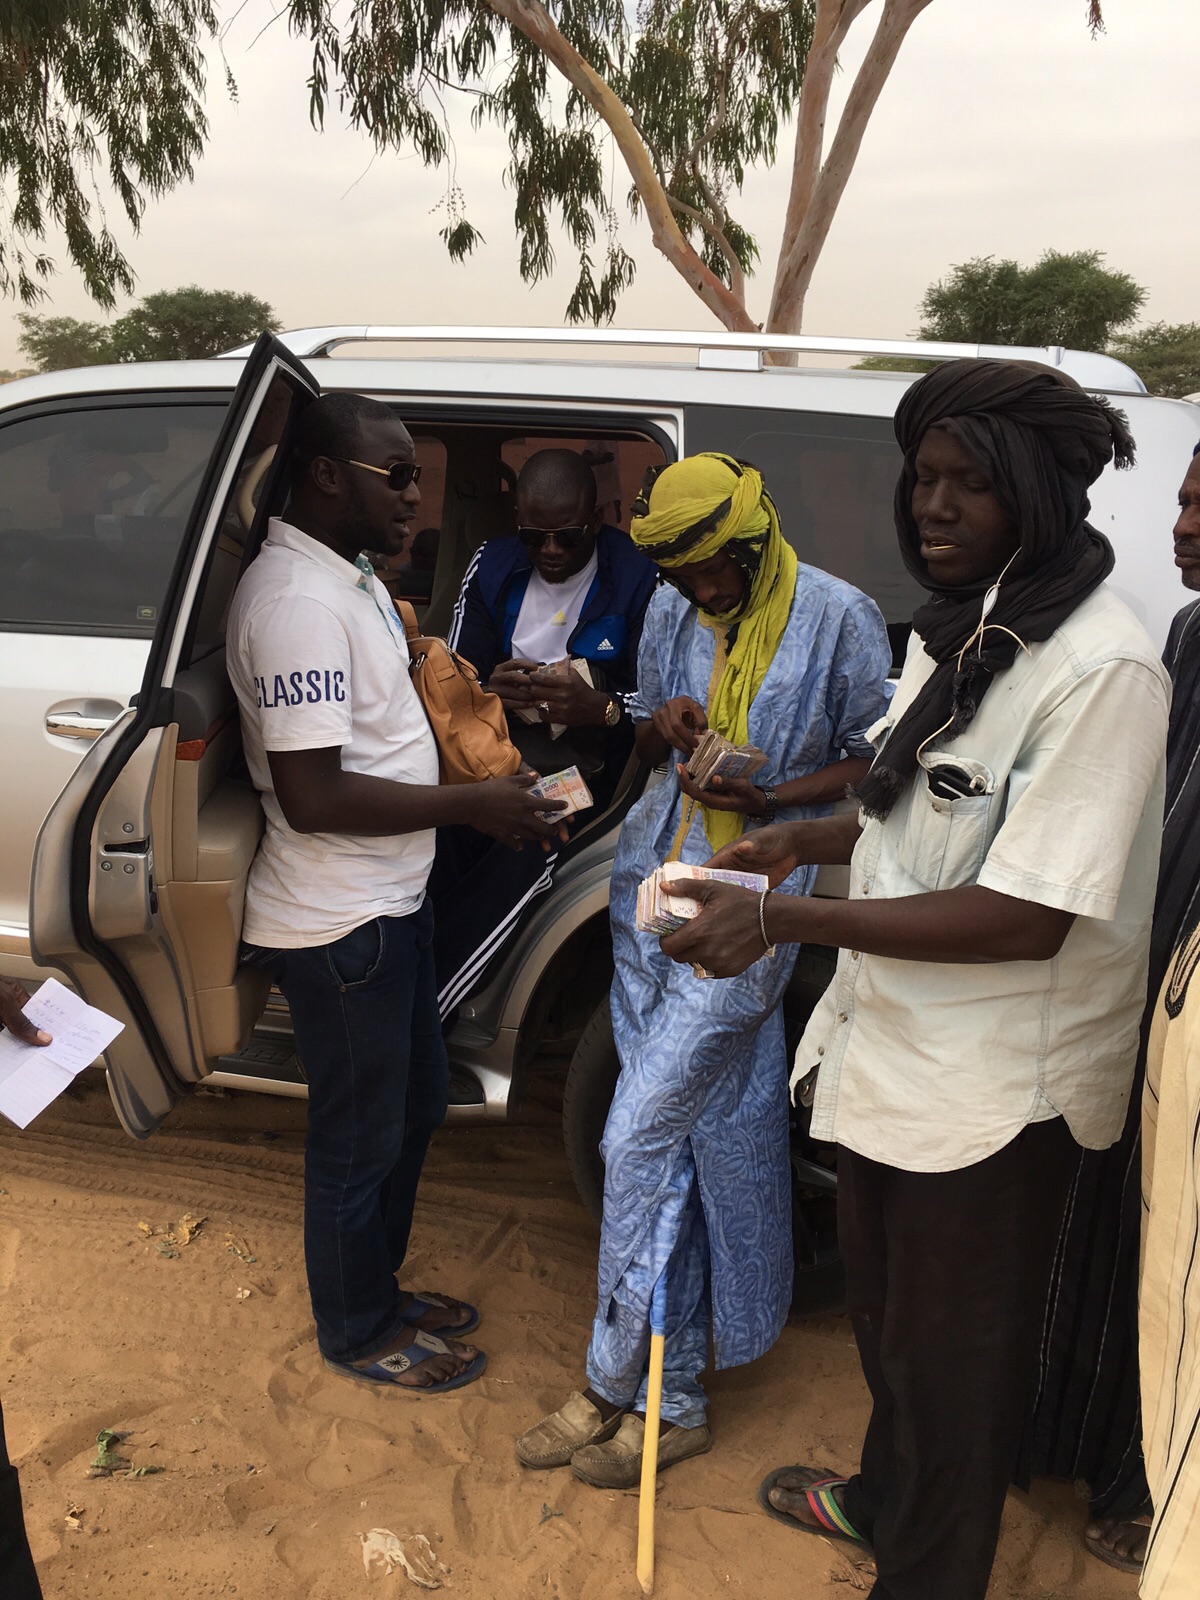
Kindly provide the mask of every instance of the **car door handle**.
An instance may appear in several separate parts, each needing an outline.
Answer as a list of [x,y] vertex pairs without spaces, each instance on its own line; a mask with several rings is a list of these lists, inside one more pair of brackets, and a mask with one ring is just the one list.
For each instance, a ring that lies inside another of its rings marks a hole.
[[45,719],[46,731],[53,735],[78,740],[93,741],[105,732],[122,715],[119,706],[113,715],[108,710],[82,711],[64,709],[48,712]]

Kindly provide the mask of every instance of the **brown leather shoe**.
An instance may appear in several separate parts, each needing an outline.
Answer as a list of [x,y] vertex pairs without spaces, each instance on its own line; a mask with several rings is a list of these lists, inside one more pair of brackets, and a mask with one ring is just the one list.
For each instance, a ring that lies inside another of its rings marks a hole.
[[519,1437],[516,1442],[517,1460],[524,1466],[537,1469],[547,1469],[567,1466],[580,1448],[609,1440],[617,1431],[625,1412],[621,1411],[605,1421],[596,1407],[579,1391],[574,1391],[561,1409],[547,1417]]
[[[570,1463],[573,1474],[584,1482],[597,1487],[617,1489],[636,1488],[640,1481],[645,1425],[643,1418],[628,1413],[609,1442],[593,1442],[575,1451]],[[712,1435],[706,1424],[690,1428],[677,1426],[659,1434],[657,1471],[712,1449]]]

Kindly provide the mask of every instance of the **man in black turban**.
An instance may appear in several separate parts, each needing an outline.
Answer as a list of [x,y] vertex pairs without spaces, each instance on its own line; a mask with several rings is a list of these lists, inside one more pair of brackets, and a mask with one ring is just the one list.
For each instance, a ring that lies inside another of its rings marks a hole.
[[[895,508],[902,557],[910,573],[932,596],[914,615],[913,627],[938,665],[858,792],[864,811],[883,818],[914,771],[921,742],[938,729],[944,744],[966,729],[997,673],[1012,665],[1018,645],[1045,641],[1112,569],[1114,558],[1108,541],[1086,523],[1088,488],[1111,458],[1120,469],[1133,464],[1133,444],[1121,415],[1084,392],[1073,380],[1035,362],[964,361],[944,365],[905,393],[893,422],[906,461],[896,489]],[[914,516],[914,493],[919,487],[916,452],[929,431],[933,429],[957,442],[987,478],[1019,539],[988,617],[989,629],[964,656],[963,648],[978,629],[982,602],[997,572],[963,583],[954,545],[926,547]]]
[[839,1234],[855,1333],[874,1408],[855,1475],[806,1464],[776,1470],[760,1487],[763,1509],[792,1528],[871,1544],[877,1563],[876,1600],[983,1600],[1031,1405],[1051,1261],[1078,1149],[1111,1146],[1124,1123],[1137,1044],[1161,824],[1168,679],[1140,624],[1103,582],[1114,561],[1107,541],[1087,524],[1088,488],[1109,461],[1130,466],[1133,447],[1122,416],[1054,370],[1027,362],[955,361],[936,370],[905,393],[894,422],[905,459],[895,503],[903,559],[931,597],[917,610],[907,661],[887,717],[869,733],[878,753],[859,789],[860,811],[762,829],[717,854],[715,864],[767,872],[773,884],[802,861],[851,864],[848,901],[752,894],[723,884],[688,886],[705,909],[663,948],[724,976],[744,970],[774,940],[839,946],[838,973],[800,1040],[794,1078],[815,1139],[838,1146]]

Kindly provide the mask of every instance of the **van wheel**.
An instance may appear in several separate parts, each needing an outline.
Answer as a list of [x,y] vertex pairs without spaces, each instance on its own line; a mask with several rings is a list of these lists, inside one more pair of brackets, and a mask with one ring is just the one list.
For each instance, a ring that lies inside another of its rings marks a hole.
[[[580,1199],[598,1225],[602,1214],[604,1169],[599,1146],[620,1069],[614,1039],[609,1004],[606,998],[592,1015],[580,1039],[566,1077],[563,1105],[564,1138],[569,1165]],[[836,1241],[836,1173],[813,1159],[813,1148],[797,1125],[792,1128],[792,1209],[794,1266],[793,1313],[801,1315],[823,1314],[843,1310],[845,1291],[844,1275]]]
[[598,1225],[602,1214],[604,1167],[599,1147],[620,1069],[607,995],[592,1015],[581,1036],[566,1076],[563,1103],[563,1131],[569,1165],[580,1199]]

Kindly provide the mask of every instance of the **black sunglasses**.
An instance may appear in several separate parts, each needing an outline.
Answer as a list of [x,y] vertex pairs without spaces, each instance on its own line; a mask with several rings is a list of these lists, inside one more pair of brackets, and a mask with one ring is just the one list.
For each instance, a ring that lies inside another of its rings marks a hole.
[[422,468],[416,463],[396,463],[386,468],[379,467],[348,458],[334,458],[330,459],[353,465],[386,477],[390,489],[399,493],[412,484],[419,484]]
[[525,548],[531,551],[540,550],[551,537],[565,551],[574,551],[582,547],[589,535],[589,529],[582,526],[571,526],[553,529],[543,529],[527,526],[519,526],[517,530],[518,537]]

